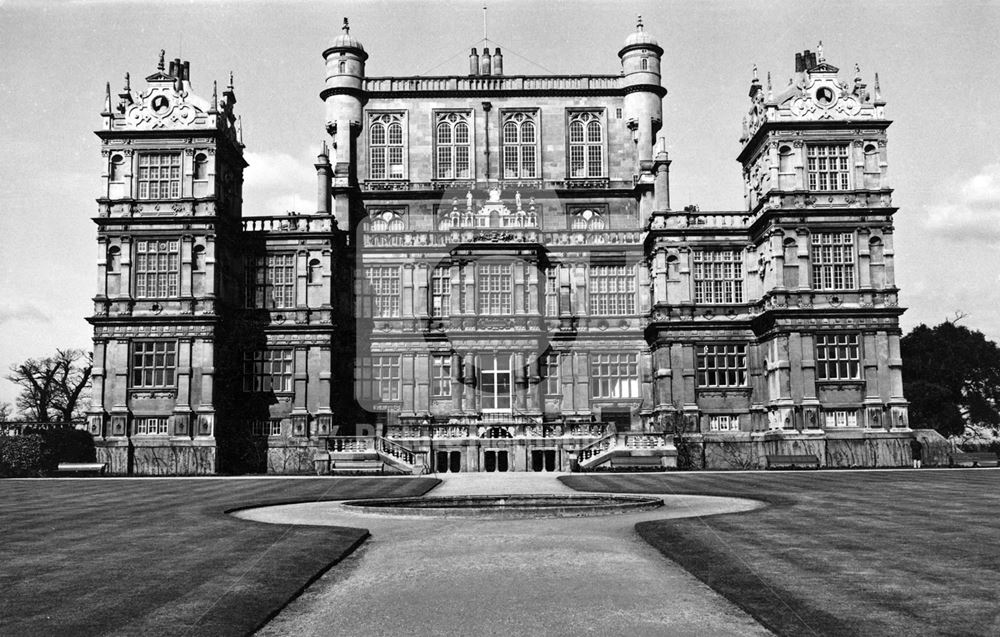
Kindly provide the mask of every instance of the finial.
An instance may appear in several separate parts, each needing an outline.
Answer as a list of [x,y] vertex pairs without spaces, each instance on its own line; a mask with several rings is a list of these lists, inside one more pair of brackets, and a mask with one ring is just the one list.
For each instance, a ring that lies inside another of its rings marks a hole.
[[876,99],[881,97],[880,91],[879,76],[877,72],[874,75],[874,91]]
[[237,120],[237,133],[238,141],[242,146],[243,142],[242,117],[238,115]]
[[349,34],[350,30],[348,17],[344,17],[343,19],[343,23],[342,30],[345,34]]
[[124,75],[124,77],[125,85],[123,91],[126,92],[130,92],[130,75],[127,71]]
[[211,105],[211,110],[217,111],[218,109],[217,85],[217,81],[213,81],[213,89]]
[[165,64],[164,60],[165,56],[165,50],[161,49],[159,56],[159,60],[157,66],[158,70],[163,71],[165,68]]
[[817,63],[821,63],[825,61],[823,50],[823,45],[821,39],[818,44],[816,53],[817,55]]
[[855,75],[858,77],[860,77],[861,73],[860,67],[858,63],[855,63]]
[[231,92],[233,90],[234,86],[233,72],[231,71],[230,70],[229,77],[229,83],[228,88]]
[[637,17],[637,31],[643,31],[643,26],[644,28],[642,17],[640,13]]
[[753,79],[754,83],[759,81],[757,64],[755,63],[753,66]]
[[767,74],[767,89],[768,99],[771,99],[773,97],[773,93],[772,80],[770,70]]

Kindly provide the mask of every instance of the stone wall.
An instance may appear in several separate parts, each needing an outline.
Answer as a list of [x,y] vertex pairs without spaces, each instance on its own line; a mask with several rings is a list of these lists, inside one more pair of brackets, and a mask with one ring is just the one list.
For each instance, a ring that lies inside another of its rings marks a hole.
[[212,475],[216,473],[217,465],[217,447],[213,444],[196,444],[180,445],[176,443],[146,444],[139,446],[130,444],[126,441],[96,441],[96,461],[107,463],[107,475],[169,476],[192,475]]
[[782,431],[758,433],[741,432],[723,435],[690,435],[686,440],[692,470],[758,470],[767,468],[766,455],[812,455],[818,458],[821,468],[884,468],[909,466],[911,462],[910,441],[915,437],[924,444],[924,466],[947,466],[950,444],[936,432],[929,430],[891,432],[879,430],[849,431],[788,432]]

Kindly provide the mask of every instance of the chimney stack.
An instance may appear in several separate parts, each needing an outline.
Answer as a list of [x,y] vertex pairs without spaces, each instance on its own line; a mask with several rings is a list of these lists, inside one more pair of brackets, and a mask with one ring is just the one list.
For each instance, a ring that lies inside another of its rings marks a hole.
[[795,53],[795,73],[802,73],[805,69],[805,62],[802,53]]
[[503,59],[501,51],[499,47],[497,47],[494,54],[493,61],[493,74],[499,76],[503,75]]
[[480,57],[480,75],[485,76],[491,76],[491,57],[488,47],[484,47],[482,55]]
[[477,50],[474,46],[471,50],[469,59],[470,65],[469,76],[477,76],[479,73],[479,60]]
[[190,83],[190,61],[183,61],[182,80],[189,83]]

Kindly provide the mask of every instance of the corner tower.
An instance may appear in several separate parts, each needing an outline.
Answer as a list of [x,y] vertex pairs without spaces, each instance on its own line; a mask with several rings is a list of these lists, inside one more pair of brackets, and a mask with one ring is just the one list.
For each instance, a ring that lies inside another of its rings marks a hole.
[[207,474],[217,472],[217,424],[227,420],[224,396],[232,390],[229,379],[239,377],[227,343],[228,324],[240,303],[239,241],[244,162],[237,118],[232,109],[237,100],[231,82],[220,98],[215,87],[209,100],[193,94],[189,63],[177,59],[165,65],[162,51],[157,70],[146,78],[146,90],[134,93],[127,74],[116,105],[108,88],[100,136],[105,166],[98,206],[98,278],[94,313],[88,320],[94,327],[94,364],[92,399],[87,422],[101,460],[107,462],[111,473]]
[[[764,359],[770,362],[766,374],[771,390],[768,414],[773,427],[855,426],[873,429],[908,429],[906,402],[902,394],[899,317],[902,313],[894,278],[893,207],[888,175],[885,105],[876,74],[871,92],[856,65],[852,82],[839,79],[839,69],[824,59],[822,45],[795,55],[795,73],[784,88],[774,89],[769,73],[764,87],[755,69],[749,92],[751,106],[745,119],[739,160],[743,168],[747,213],[754,237],[763,314],[757,326]],[[787,361],[786,368],[773,364],[776,360]]]

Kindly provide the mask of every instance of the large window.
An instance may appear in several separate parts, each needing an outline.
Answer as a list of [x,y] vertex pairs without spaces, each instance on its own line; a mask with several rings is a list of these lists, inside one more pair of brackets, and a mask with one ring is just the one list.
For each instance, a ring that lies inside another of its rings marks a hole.
[[692,252],[695,303],[730,304],[743,302],[743,289],[744,281],[742,255],[738,250],[696,250]]
[[505,179],[529,179],[538,177],[537,164],[537,130],[534,113],[516,112],[504,114],[504,122],[502,131],[503,151],[503,173]]
[[290,253],[277,253],[253,257],[250,262],[247,273],[248,278],[247,291],[247,306],[257,308],[291,308],[295,306],[295,255]]
[[481,263],[477,265],[479,314],[508,316],[513,313],[512,302],[512,268],[511,264],[495,263]]
[[855,259],[854,234],[849,233],[813,233],[812,241],[813,288],[821,290],[842,290],[853,289],[855,285]]
[[368,136],[370,158],[369,175],[371,179],[404,179],[406,174],[405,157],[405,151],[404,118],[402,113],[377,113],[370,115]]
[[450,315],[451,307],[451,278],[450,267],[446,266],[438,266],[432,271],[431,280],[431,301],[430,308],[432,317],[446,317]]
[[849,189],[849,172],[848,149],[847,145],[809,145],[807,149],[807,169],[809,189],[821,191],[845,190]]
[[540,363],[541,373],[545,383],[544,388],[546,395],[558,395],[562,393],[560,378],[559,367],[560,360],[558,352],[550,352],[541,359]]
[[591,355],[591,388],[592,398],[639,398],[639,390],[638,355],[623,353],[604,353]]
[[511,368],[509,355],[481,357],[481,365],[479,377],[480,385],[481,406],[483,411],[509,411],[511,407]]
[[604,177],[604,135],[600,112],[578,112],[570,112],[569,119],[569,148],[570,178]]
[[451,390],[452,374],[451,355],[445,355],[433,355],[431,358],[431,396],[437,398],[449,397],[453,394]]
[[179,267],[179,242],[174,240],[140,240],[136,242],[135,279],[135,293],[137,298],[160,298],[178,295]]
[[747,383],[747,370],[746,345],[740,344],[714,344],[700,346],[697,351],[697,363],[698,383],[699,387],[713,388],[744,387]]
[[243,376],[244,391],[251,392],[289,392],[293,390],[293,350],[289,348],[263,350],[244,353]]
[[180,182],[181,178],[181,153],[141,153],[138,158],[139,169],[138,180],[138,198],[143,199],[156,199],[179,198],[181,194]]
[[590,314],[595,316],[608,315],[626,315],[635,313],[636,271],[634,265],[591,265],[590,270],[589,292],[590,304]]
[[373,304],[372,310],[374,317],[400,317],[400,275],[398,266],[372,266],[365,268],[365,275],[368,283]]
[[377,401],[390,401],[399,400],[399,356],[394,354],[386,356],[375,356],[361,359],[361,367],[362,395]]
[[176,386],[175,372],[176,368],[176,341],[134,341],[132,352],[132,388],[171,388]]
[[555,317],[559,315],[559,287],[558,272],[556,268],[548,268],[545,272],[545,315],[551,317]]
[[816,362],[817,376],[819,380],[860,380],[860,350],[858,334],[827,334],[816,336]]
[[468,113],[454,112],[438,113],[436,120],[435,140],[437,157],[435,174],[437,179],[471,179],[471,152],[470,117]]

